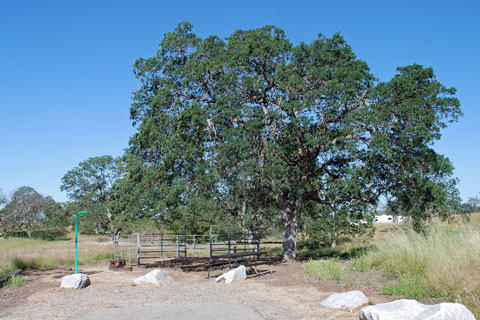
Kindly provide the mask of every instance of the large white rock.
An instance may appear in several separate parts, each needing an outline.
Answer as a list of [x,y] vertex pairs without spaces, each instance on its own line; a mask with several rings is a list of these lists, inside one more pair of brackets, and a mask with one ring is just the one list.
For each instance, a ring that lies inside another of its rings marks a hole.
[[246,275],[246,269],[244,265],[240,265],[240,266],[223,274],[216,278],[216,282],[218,282],[223,279],[225,279],[225,283],[230,283],[237,280],[245,280],[247,276]]
[[64,277],[63,278],[60,287],[70,289],[70,288],[79,289],[84,288],[90,285],[90,280],[87,274],[79,273],[77,274],[68,275]]
[[455,303],[444,303],[433,305],[423,305],[415,300],[403,299],[387,303],[370,306],[363,308],[360,313],[360,320],[396,320],[398,319],[407,320],[475,320],[474,316],[466,307],[461,304]]
[[171,276],[164,272],[159,269],[154,269],[154,270],[150,272],[143,276],[142,276],[132,280],[134,285],[145,284],[145,283],[149,284],[153,284],[159,286],[171,283],[173,282],[173,278]]
[[368,304],[369,300],[361,291],[349,291],[347,292],[339,293],[335,293],[331,295],[327,298],[323,300],[320,304],[325,307],[334,309],[341,308],[354,309],[364,304]]

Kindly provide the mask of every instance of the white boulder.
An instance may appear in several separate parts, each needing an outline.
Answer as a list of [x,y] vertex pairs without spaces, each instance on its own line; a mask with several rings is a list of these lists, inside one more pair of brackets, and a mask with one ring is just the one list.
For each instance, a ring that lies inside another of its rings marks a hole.
[[368,304],[369,300],[362,291],[349,291],[347,292],[339,293],[335,293],[331,295],[319,303],[324,307],[336,309],[341,308],[354,309],[364,304]]
[[143,276],[133,279],[133,285],[146,284],[153,284],[159,286],[171,283],[173,282],[173,278],[171,276],[164,272],[159,269],[154,269],[154,270],[150,272]]
[[244,265],[240,265],[240,266],[223,274],[216,278],[216,282],[218,282],[223,279],[225,279],[225,283],[230,283],[237,280],[246,280],[246,269]]
[[79,289],[84,288],[90,285],[90,280],[87,274],[79,273],[75,274],[69,275],[63,277],[60,287],[70,289],[70,288]]
[[403,299],[387,303],[370,306],[363,308],[360,313],[360,320],[392,320],[396,319],[411,320],[475,320],[474,316],[464,305],[456,303],[442,303],[434,305],[423,305],[415,300]]

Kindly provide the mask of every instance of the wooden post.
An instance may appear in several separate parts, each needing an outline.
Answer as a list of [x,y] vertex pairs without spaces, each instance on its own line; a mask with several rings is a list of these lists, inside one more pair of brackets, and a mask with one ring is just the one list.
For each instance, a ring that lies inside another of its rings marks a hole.
[[137,233],[137,265],[140,265],[140,235],[141,234]]

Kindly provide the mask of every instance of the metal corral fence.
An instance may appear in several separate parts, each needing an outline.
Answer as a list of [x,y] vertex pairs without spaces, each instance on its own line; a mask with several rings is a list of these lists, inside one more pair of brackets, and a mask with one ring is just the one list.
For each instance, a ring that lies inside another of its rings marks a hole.
[[130,263],[136,260],[138,265],[142,259],[156,259],[176,257],[186,257],[187,249],[186,247],[185,234],[143,234],[138,233],[130,235],[118,236],[114,242],[114,259],[125,259]]
[[[167,233],[157,234],[142,234],[138,233],[129,235],[118,236],[114,242],[114,259],[125,259],[130,263],[135,260],[139,265],[142,260],[149,259],[184,258],[184,259],[196,257],[209,257],[211,261],[215,256],[232,254],[246,252],[260,252],[261,248],[261,243],[260,236],[249,233],[245,234],[239,233],[213,233],[211,228],[211,232],[207,235],[190,235],[183,233],[171,234]],[[271,240],[265,243],[272,244]],[[278,244],[282,242],[275,242]]]

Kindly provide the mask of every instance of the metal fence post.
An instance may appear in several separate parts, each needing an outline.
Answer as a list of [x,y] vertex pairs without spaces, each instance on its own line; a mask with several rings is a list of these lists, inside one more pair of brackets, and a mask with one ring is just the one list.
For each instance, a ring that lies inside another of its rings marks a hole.
[[164,255],[164,236],[162,232],[161,237],[161,256],[163,259]]
[[184,233],[184,247],[185,251],[184,254],[184,258],[187,259],[187,239],[186,230]]
[[140,235],[141,234],[137,233],[137,265],[140,265]]
[[228,255],[230,255],[231,239],[231,235],[230,226],[229,224],[228,233]]
[[247,242],[246,238],[246,234],[244,231],[243,236],[243,248],[244,246],[243,251],[246,252],[247,252],[247,247],[246,240]]
[[179,236],[180,235],[176,234],[176,258],[179,258]]
[[209,236],[210,240],[209,243],[210,241],[210,251],[209,249],[210,253],[210,262],[212,261],[212,257],[213,249],[212,251],[213,247],[212,249],[213,243],[212,227],[210,224]]
[[260,238],[257,234],[257,252],[260,252]]
[[129,258],[129,263],[131,263],[131,235],[128,235],[128,244],[129,256],[128,260]]
[[113,243],[114,241],[113,245],[114,243],[114,260],[116,259],[117,255],[117,237],[114,233],[114,238]]
[[197,255],[196,254],[196,238],[194,234],[193,236],[193,256]]

